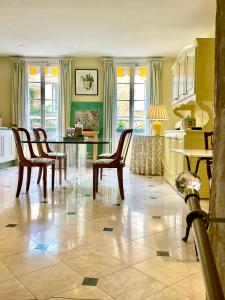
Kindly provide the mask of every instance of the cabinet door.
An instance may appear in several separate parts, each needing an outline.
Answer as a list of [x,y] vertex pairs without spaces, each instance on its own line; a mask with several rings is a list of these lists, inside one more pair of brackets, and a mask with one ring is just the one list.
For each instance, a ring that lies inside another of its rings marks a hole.
[[179,64],[176,64],[173,70],[172,76],[173,92],[173,101],[177,101],[179,98]]
[[185,74],[186,76],[185,67],[185,55],[182,55],[184,56],[180,59],[179,64],[179,100],[184,98],[186,94],[186,78]]
[[195,48],[188,51],[187,50],[186,57],[186,76],[187,94],[188,96],[194,94],[195,92]]

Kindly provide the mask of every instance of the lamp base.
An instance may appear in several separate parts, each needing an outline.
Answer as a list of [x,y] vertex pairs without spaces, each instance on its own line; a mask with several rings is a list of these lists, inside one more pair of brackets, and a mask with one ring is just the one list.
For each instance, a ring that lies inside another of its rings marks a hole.
[[161,135],[162,127],[162,122],[158,121],[153,121],[152,126],[152,132],[153,136],[159,136]]

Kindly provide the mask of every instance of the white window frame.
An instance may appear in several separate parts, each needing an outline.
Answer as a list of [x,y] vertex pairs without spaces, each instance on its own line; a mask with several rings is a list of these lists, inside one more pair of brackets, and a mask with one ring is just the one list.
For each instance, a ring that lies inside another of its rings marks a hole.
[[[45,67],[54,66],[58,66],[59,69],[59,64],[58,60],[31,60],[27,59],[26,62],[25,83],[25,120],[26,128],[28,128],[28,130],[32,130],[31,129],[29,125],[29,109],[28,105],[29,101],[28,88],[28,69],[29,65],[36,66],[40,67],[41,71],[41,83],[40,81],[41,87],[41,127],[45,129]],[[58,95],[58,100],[57,98],[58,103],[57,126],[56,131],[54,135],[58,136],[59,135],[60,125],[60,95]],[[60,89],[60,80],[59,79],[58,83]],[[60,74],[59,73],[59,78],[60,78]]]
[[[117,131],[117,80],[117,67],[130,67],[130,98],[129,103],[130,101],[129,110],[129,128],[133,128],[134,120],[134,102],[138,100],[134,100],[134,73],[135,67],[146,67],[147,71],[146,91],[147,95],[146,96],[146,100],[143,99],[143,101],[146,101],[146,116],[147,114],[147,110],[150,104],[149,80],[149,75],[150,77],[148,65],[147,61],[135,62],[129,62],[118,61],[117,63],[116,61],[114,65],[115,69],[115,104],[116,102],[115,109],[115,122],[114,120],[115,128],[116,133]],[[145,119],[145,132],[141,133],[141,132],[137,134],[144,135],[149,134],[150,131],[149,120]]]

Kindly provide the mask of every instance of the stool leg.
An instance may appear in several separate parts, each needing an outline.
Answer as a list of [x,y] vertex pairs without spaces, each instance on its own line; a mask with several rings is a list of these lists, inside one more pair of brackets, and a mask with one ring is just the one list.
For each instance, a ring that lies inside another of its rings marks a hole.
[[37,180],[37,184],[40,184],[40,182],[42,174],[42,167],[39,167],[38,177]]
[[61,158],[57,161],[59,161],[59,184],[62,185],[62,159]]
[[55,177],[55,164],[53,164],[52,167],[52,191],[54,191],[54,187]]
[[117,169],[118,181],[120,193],[121,198],[123,201],[125,197],[124,196],[123,180],[123,169],[124,168],[120,167],[118,168]]
[[64,160],[64,180],[68,179],[67,178],[67,158],[65,155]]

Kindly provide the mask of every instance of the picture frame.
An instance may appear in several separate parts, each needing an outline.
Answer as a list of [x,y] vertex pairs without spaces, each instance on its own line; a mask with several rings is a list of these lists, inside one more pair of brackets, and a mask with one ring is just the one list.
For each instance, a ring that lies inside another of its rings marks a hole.
[[75,69],[75,95],[89,95],[91,96],[98,95],[98,69]]

